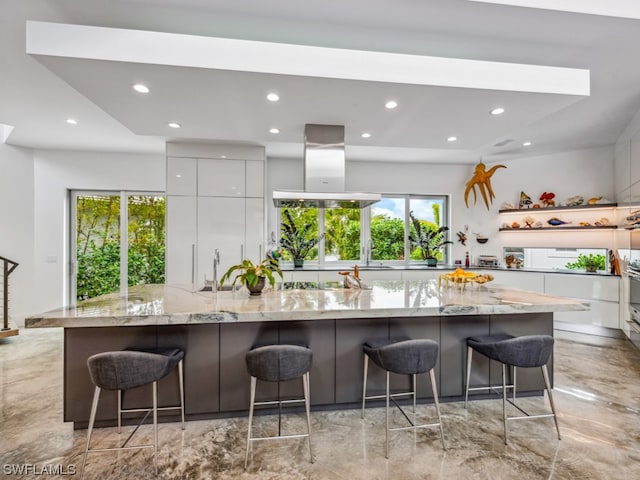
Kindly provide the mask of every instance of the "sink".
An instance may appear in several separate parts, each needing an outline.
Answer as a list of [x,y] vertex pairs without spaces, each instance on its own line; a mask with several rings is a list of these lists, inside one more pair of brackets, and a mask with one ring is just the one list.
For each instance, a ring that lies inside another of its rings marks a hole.
[[[233,287],[230,285],[225,285],[223,286],[219,286],[217,290],[220,291],[232,291]],[[206,285],[199,291],[204,292],[211,292],[212,290],[212,286],[210,285]]]

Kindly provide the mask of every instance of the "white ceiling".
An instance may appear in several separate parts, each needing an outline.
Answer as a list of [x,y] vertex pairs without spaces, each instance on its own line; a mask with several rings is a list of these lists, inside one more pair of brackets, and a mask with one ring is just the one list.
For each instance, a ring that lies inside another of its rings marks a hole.
[[[191,0],[74,1],[70,0],[3,0],[0,4],[0,54],[0,123],[15,126],[6,143],[38,148],[147,152],[163,152],[166,140],[227,141],[266,145],[268,157],[301,157],[304,123],[345,124],[348,160],[384,160],[476,163],[480,156],[501,161],[535,154],[612,144],[640,107],[640,64],[634,60],[640,39],[640,20],[635,20],[495,5],[457,0],[326,0],[322,2]],[[31,20],[113,27],[364,50],[589,69],[591,73],[590,97],[437,87],[316,78],[46,56],[32,57],[25,53],[25,22]],[[129,87],[136,82],[148,83],[153,92],[145,97],[133,93]],[[263,98],[269,90],[277,90],[282,100],[274,105]],[[508,112],[498,118],[487,113],[495,105],[504,105]],[[382,105],[392,96],[400,106],[389,112]],[[184,128],[173,132],[165,124],[178,120]],[[78,126],[65,124],[66,117],[78,118]],[[267,132],[274,125],[282,131],[277,137]],[[373,133],[369,140],[359,137],[364,130]],[[445,140],[452,134],[460,139],[453,144]],[[521,146],[526,139],[534,142],[530,148]],[[495,144],[509,139],[514,140],[499,148]]]

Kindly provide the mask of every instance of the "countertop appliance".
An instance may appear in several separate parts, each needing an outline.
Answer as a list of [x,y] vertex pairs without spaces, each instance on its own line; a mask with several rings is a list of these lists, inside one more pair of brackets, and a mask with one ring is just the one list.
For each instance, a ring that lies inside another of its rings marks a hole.
[[492,255],[479,255],[477,261],[478,268],[479,267],[486,268],[497,267],[498,265],[498,261],[496,256]]

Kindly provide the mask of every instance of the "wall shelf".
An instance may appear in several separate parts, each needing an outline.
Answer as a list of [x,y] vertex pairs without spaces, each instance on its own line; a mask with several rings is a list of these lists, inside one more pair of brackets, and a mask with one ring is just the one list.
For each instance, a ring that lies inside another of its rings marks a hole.
[[507,213],[512,214],[510,213],[526,214],[548,212],[560,211],[577,210],[588,210],[607,209],[611,209],[617,207],[618,203],[609,203],[605,204],[586,205],[572,206],[562,206],[546,208],[539,208],[517,209],[505,209],[499,210],[499,214]]
[[525,232],[540,231],[548,231],[552,230],[555,231],[578,230],[609,230],[616,229],[619,227],[616,225],[608,225],[604,226],[567,226],[549,227],[527,228],[499,228],[499,231]]

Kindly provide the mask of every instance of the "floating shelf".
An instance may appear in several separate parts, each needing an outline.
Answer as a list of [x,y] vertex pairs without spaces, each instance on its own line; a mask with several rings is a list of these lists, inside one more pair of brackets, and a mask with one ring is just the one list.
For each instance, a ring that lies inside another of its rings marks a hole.
[[499,231],[525,232],[540,231],[548,231],[552,230],[554,231],[577,230],[597,230],[616,229],[619,227],[616,225],[608,225],[604,226],[564,226],[550,227],[528,228],[499,228]]
[[[526,214],[548,212],[560,211],[575,210],[589,210],[606,209],[618,207],[618,203],[608,203],[606,204],[585,205],[573,206],[562,206],[546,208],[539,208],[517,209],[507,209],[499,210],[499,213],[515,213]],[[584,226],[579,228],[585,228]]]

